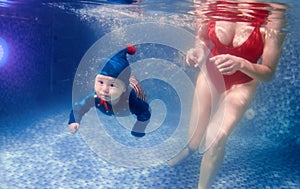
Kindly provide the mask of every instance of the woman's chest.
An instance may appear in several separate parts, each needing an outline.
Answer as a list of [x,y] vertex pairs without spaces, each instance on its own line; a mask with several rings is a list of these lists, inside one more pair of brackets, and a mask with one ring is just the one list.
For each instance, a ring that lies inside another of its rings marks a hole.
[[214,31],[216,40],[225,46],[231,47],[235,48],[240,46],[245,43],[248,39],[251,40],[250,38],[253,33],[255,29],[255,27],[250,25],[246,23],[236,23],[230,22],[223,21],[219,22],[216,22],[213,29]]

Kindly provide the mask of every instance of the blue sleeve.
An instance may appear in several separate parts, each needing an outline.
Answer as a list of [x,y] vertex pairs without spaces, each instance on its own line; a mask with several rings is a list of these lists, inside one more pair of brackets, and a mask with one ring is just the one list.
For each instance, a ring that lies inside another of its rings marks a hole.
[[94,92],[90,94],[81,101],[80,102],[76,102],[73,106],[73,108],[71,112],[69,117],[69,121],[68,124],[76,122],[76,123],[80,123],[81,120],[85,113],[89,111],[92,106],[94,106],[95,102],[94,96]]
[[108,0],[108,2],[112,3],[125,4],[130,4],[135,3],[138,1],[136,0]]
[[137,97],[135,92],[133,89],[130,94],[129,101],[129,105],[131,113],[135,114],[137,116],[137,120],[140,121],[148,121],[150,119],[151,115],[149,108],[149,104],[146,102]]

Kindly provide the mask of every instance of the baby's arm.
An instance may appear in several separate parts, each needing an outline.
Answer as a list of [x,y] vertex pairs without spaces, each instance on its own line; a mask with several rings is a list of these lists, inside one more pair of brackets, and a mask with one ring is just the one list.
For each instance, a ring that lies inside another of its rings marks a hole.
[[141,137],[145,136],[145,131],[147,124],[148,126],[149,120],[146,121],[136,121],[132,129],[131,134],[132,135],[136,137]]
[[70,123],[69,126],[69,130],[72,134],[76,132],[77,132],[77,131],[79,128],[80,124],[75,122],[74,123]]
[[129,103],[130,107],[130,111],[137,116],[137,120],[134,125],[132,129],[131,134],[136,137],[141,137],[145,136],[145,130],[150,121],[151,114],[150,110],[149,105],[148,103],[138,98],[137,97],[135,92],[133,91],[132,91],[130,96]]
[[93,106],[95,102],[94,97],[94,93],[92,93],[89,95],[80,102],[74,104],[73,109],[70,114],[69,120],[68,125],[69,123],[69,131],[72,133],[74,133],[78,131],[80,124],[80,122],[84,114],[89,111],[89,109]]

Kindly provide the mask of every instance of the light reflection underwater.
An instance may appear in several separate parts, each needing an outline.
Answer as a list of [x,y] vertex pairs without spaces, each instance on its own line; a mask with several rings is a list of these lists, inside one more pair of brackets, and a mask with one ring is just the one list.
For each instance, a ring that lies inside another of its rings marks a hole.
[[[1,118],[0,144],[1,148],[0,181],[2,188],[72,188],[76,187],[89,188],[196,188],[199,174],[199,161],[202,155],[196,154],[177,167],[171,168],[160,162],[154,166],[134,168],[116,165],[103,160],[89,148],[83,139],[81,134],[69,135],[67,128],[67,119],[70,108],[70,91],[60,101],[61,95],[57,91],[65,91],[66,84],[63,75],[73,71],[73,75],[85,52],[77,52],[75,46],[80,47],[80,42],[75,42],[79,37],[75,35],[69,35],[69,40],[60,37],[72,33],[62,26],[71,24],[62,17],[57,17],[55,12],[53,24],[49,28],[54,27],[53,35],[37,36],[54,39],[52,44],[45,39],[41,39],[47,47],[35,42],[40,39],[31,37],[33,30],[21,27],[13,36],[24,43],[38,45],[36,50],[28,49],[28,54],[22,54],[25,58],[35,56],[44,49],[42,56],[53,45],[53,54],[44,57],[52,57],[56,63],[53,68],[54,73],[54,93],[52,98],[44,98],[33,96],[40,93],[44,94],[50,91],[45,88],[41,89],[29,88],[29,94],[19,92],[29,87],[21,83],[26,81],[27,85],[34,85],[30,80],[17,81],[19,89],[14,90],[7,87],[6,73],[1,70],[1,99],[5,105],[19,107],[20,103],[32,110],[13,115],[12,111],[4,114]],[[230,139],[227,146],[227,156],[213,188],[299,188],[300,172],[294,167],[299,167],[298,155],[299,149],[299,105],[299,68],[298,61],[299,37],[296,32],[300,22],[291,22],[296,13],[289,12],[288,19],[289,25],[286,42],[276,76],[271,83],[263,83],[259,86],[257,95],[249,108],[249,113],[242,119],[240,124]],[[53,6],[69,15],[72,11],[81,19],[75,23],[84,22],[96,37],[86,46],[85,50],[106,33],[128,24],[137,23],[141,21],[161,21],[185,28],[189,31],[194,30],[189,14],[174,15],[170,10],[166,13],[160,10],[147,12],[143,7],[152,7],[146,1],[135,7],[106,6],[96,7],[90,4],[77,9],[71,8],[66,4]],[[40,75],[49,76],[48,72],[41,62],[50,63],[50,58],[39,59],[35,60],[29,58],[33,66],[29,67],[23,66],[24,72],[31,71],[31,81],[50,83]],[[154,57],[174,62],[177,67],[184,60],[178,60],[178,51],[170,57],[169,51],[153,51],[151,46],[147,46],[135,61],[146,59]],[[12,17],[6,22],[2,19],[0,26],[2,32],[13,33],[12,28],[25,25],[38,24],[39,32],[45,30],[47,24],[22,20],[23,24],[15,21],[17,17]],[[160,141],[169,136],[171,132],[155,134],[156,130],[150,133],[152,138]],[[183,70],[191,76],[194,72],[185,66]],[[70,59],[75,54],[79,54],[78,59]],[[132,145],[130,139],[121,142]],[[20,60],[18,54],[14,54],[16,61]],[[15,61],[6,63],[12,65],[16,65]],[[11,98],[20,100],[16,104]],[[0,113],[6,112],[3,106]],[[75,25],[73,32],[79,30]],[[70,66],[67,62],[76,62]],[[72,48],[71,52],[63,51]],[[24,74],[18,70],[19,75]],[[163,99],[169,103],[168,98]],[[160,9],[165,10],[167,6]],[[70,81],[67,85],[72,85]],[[184,86],[175,86],[179,88]]]

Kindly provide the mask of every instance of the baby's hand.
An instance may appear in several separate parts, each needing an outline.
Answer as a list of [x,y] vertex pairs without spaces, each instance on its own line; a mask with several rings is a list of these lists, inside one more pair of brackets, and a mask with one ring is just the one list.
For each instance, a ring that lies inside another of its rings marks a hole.
[[186,61],[189,66],[197,67],[201,66],[205,58],[205,56],[204,52],[202,48],[193,48],[189,50],[188,50],[186,58]]
[[76,131],[77,133],[77,131],[79,128],[79,123],[72,123],[70,124],[69,125],[69,130],[73,135]]

